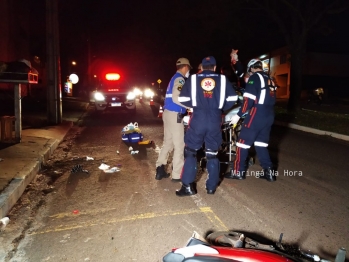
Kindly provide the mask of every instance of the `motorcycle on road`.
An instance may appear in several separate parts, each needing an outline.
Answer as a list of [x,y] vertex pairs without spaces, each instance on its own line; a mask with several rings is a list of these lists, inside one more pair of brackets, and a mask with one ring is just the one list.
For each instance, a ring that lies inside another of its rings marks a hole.
[[[163,262],[237,262],[293,262],[317,261],[324,262],[330,262],[329,260],[321,259],[318,255],[298,249],[287,247],[282,244],[282,233],[277,243],[272,243],[264,244],[240,232],[228,231],[221,231],[208,234],[206,238],[202,238],[196,231],[189,239],[185,247],[177,248],[173,248],[171,252],[167,253],[163,258]],[[335,262],[344,262],[346,253],[345,249],[341,248],[338,252],[336,257]]]

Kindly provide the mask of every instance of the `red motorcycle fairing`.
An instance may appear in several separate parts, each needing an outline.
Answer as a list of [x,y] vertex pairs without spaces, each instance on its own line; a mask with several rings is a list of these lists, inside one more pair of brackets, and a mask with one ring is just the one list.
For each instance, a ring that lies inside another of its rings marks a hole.
[[[210,246],[213,248],[217,250],[219,254],[218,255],[214,255],[200,254],[206,256],[210,256],[223,258],[232,259],[245,262],[245,261],[252,262],[287,262],[294,261],[289,258],[282,256],[284,255],[274,253],[267,251],[252,249],[236,248],[226,247]],[[196,252],[195,256],[201,256],[197,253]]]
[[195,257],[187,258],[182,262],[241,262],[241,261],[229,259],[217,257],[203,256],[199,256],[201,257]]

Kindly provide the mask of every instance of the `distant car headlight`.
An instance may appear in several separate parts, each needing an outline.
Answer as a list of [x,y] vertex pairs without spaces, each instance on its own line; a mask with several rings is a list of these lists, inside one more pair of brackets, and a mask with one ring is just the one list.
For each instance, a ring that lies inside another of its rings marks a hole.
[[145,90],[145,95],[144,93],[145,97],[149,98],[154,97],[154,92],[152,90],[148,89]]
[[135,88],[134,91],[133,91],[136,96],[141,95],[142,95],[142,91],[138,88]]
[[96,101],[104,101],[105,99],[104,95],[100,92],[95,92],[94,97]]
[[128,100],[134,100],[136,96],[133,92],[129,92],[126,98]]

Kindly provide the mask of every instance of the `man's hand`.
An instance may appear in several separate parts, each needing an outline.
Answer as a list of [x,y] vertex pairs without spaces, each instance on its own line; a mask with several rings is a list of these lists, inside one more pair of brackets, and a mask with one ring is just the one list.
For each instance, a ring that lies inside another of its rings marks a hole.
[[238,60],[238,55],[237,54],[238,50],[236,50],[232,49],[232,51],[230,55],[231,57],[231,61],[234,65]]
[[236,123],[239,121],[240,117],[238,115],[234,115],[231,119],[229,124],[232,125],[238,124]]

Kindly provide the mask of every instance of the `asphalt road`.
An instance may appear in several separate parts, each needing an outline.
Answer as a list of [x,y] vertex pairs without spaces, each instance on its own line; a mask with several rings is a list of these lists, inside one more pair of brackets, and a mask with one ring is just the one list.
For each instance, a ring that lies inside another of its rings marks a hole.
[[[338,248],[349,246],[349,198],[348,193],[349,143],[327,137],[323,137],[275,126],[272,132],[270,151],[274,161],[278,167],[278,176],[275,184],[253,177],[253,171],[260,170],[258,162],[250,168],[250,176],[244,181],[223,180],[215,195],[206,195],[205,186],[206,173],[199,173],[198,194],[192,197],[178,198],[174,193],[181,185],[166,179],[160,181],[154,180],[157,149],[161,146],[163,133],[162,120],[157,117],[158,107],[150,107],[148,103],[138,104],[137,114],[133,116],[123,112],[106,112],[100,115],[89,111],[81,126],[75,126],[56,150],[52,159],[28,188],[18,203],[11,211],[11,222],[2,236],[6,243],[14,247],[9,252],[5,261],[162,261],[162,257],[174,247],[183,246],[194,230],[203,235],[208,231],[229,230],[249,232],[274,241],[283,233],[285,243],[297,245],[333,260]],[[154,140],[155,146],[134,146],[134,150],[139,150],[138,154],[130,154],[129,147],[121,141],[121,130],[126,124],[137,121],[145,139]],[[107,174],[98,168],[103,163],[120,168],[119,172]],[[71,173],[72,168],[80,163],[87,172]],[[86,161],[87,155],[95,160]]]

